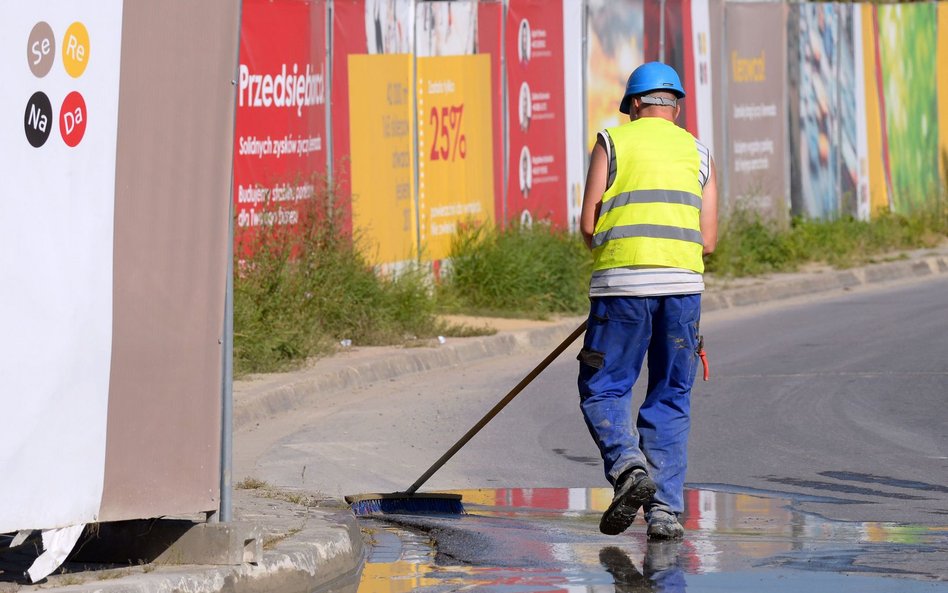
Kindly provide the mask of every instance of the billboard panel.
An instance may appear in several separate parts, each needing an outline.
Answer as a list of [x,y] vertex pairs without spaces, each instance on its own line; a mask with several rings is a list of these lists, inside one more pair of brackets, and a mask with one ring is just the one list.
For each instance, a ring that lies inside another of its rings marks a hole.
[[586,170],[586,149],[584,139],[585,121],[583,117],[565,117],[565,114],[584,114],[583,82],[584,78],[583,47],[584,43],[583,22],[584,0],[563,0],[564,107],[566,164],[567,208],[568,229],[578,233],[583,190]]
[[493,153],[490,63],[488,54],[418,58],[417,62],[418,116],[418,198],[420,246],[427,259],[439,260],[449,256],[451,238],[458,224],[467,221],[488,222],[494,220],[493,171]]
[[939,134],[940,170],[942,174],[943,187],[948,187],[948,2],[938,2],[937,7],[937,40],[937,89]]
[[938,130],[936,53],[937,37],[937,5],[932,3],[881,5],[877,7],[880,64],[891,179],[891,197],[893,210],[902,213],[910,213],[924,207],[930,196],[935,195],[939,188]]
[[619,105],[624,93],[628,77],[635,68],[644,62],[643,45],[643,0],[589,0],[587,4],[587,53],[586,60],[587,82],[586,90],[587,120],[586,144],[589,151],[593,148],[599,131],[627,122],[629,118],[619,112]]
[[566,172],[563,31],[563,13],[561,0],[511,0],[508,5],[507,27],[508,136],[510,149],[508,164],[511,174],[508,180],[508,216],[528,226],[534,220],[547,220],[562,228],[567,224],[567,201]]
[[2,265],[10,286],[0,298],[4,332],[0,344],[6,455],[0,456],[0,471],[8,477],[0,491],[0,532],[67,527],[78,538],[83,523],[216,511],[220,498],[222,339],[230,218],[236,62],[240,3],[193,4],[180,1],[149,4],[108,0],[93,5],[62,1],[28,4],[6,11],[1,42],[9,55],[27,56],[25,61],[8,61],[10,88],[0,98],[7,111],[25,114],[4,124],[3,177],[15,195],[30,198],[10,201],[2,211],[10,225],[0,238]]
[[679,75],[687,98],[681,102],[681,111],[676,123],[697,137],[695,89],[693,36],[692,31],[692,0],[644,0],[644,61],[660,61],[673,67]]
[[414,194],[413,129],[412,56],[407,54],[363,55],[348,56],[349,108],[349,136],[351,140],[351,172],[352,220],[368,259],[375,263],[389,263],[408,260],[417,255]]
[[726,59],[728,110],[725,122],[727,126],[726,169],[729,206],[753,210],[779,222],[786,222],[788,218],[786,147],[787,138],[785,104],[786,88],[786,5],[771,3],[725,4],[727,55]]
[[856,73],[854,52],[852,6],[822,3],[793,5],[790,12],[797,32],[791,36],[791,80],[796,96],[789,109],[794,121],[794,133],[791,138],[793,165],[793,205],[795,214],[818,219],[831,219],[843,215],[856,215],[856,197],[858,178],[857,147]]
[[123,4],[118,0],[81,5],[65,0],[6,4],[0,28],[6,87],[1,97],[4,156],[0,168],[8,196],[0,215],[5,232],[0,233],[0,268],[5,276],[0,311],[0,368],[5,452],[0,458],[0,475],[6,476],[0,492],[0,533],[27,528],[61,527],[98,520],[102,492],[106,443],[106,424],[112,344],[113,221]]
[[326,102],[327,75],[325,27],[326,1],[274,0],[248,0],[243,3],[238,80],[234,173],[234,193],[237,229],[247,229],[263,225],[293,225],[299,220],[298,202],[312,198],[327,169]]
[[503,42],[504,6],[500,0],[478,2],[477,53],[489,55],[491,64],[491,96],[493,139],[493,182],[495,222],[502,224],[506,219],[504,184],[505,179],[504,160],[504,111],[506,107],[504,103],[503,58],[504,46]]
[[[349,98],[350,87],[349,80],[350,73],[348,60],[350,55],[362,55],[367,53],[366,16],[367,5],[365,0],[332,0],[332,45],[330,58],[332,67],[331,102],[331,124],[332,142],[330,157],[333,183],[337,192],[343,199],[351,193],[351,153]],[[351,213],[351,204],[345,203],[342,207]]]

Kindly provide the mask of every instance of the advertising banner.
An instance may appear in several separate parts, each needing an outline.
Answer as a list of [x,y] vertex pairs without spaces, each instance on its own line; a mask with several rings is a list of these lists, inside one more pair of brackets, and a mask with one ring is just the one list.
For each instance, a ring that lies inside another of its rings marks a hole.
[[460,222],[489,222],[494,219],[493,172],[493,146],[491,114],[490,56],[481,55],[418,58],[417,63],[418,147],[418,201],[420,246],[427,259],[439,260],[449,256],[451,238]]
[[856,158],[856,210],[854,214],[858,220],[869,221],[871,211],[871,204],[869,132],[870,125],[868,113],[867,81],[865,63],[864,6],[854,6],[852,12],[854,86],[853,90],[855,105],[856,138],[855,142]]
[[235,95],[231,74],[237,72],[239,1],[207,4],[173,0],[156,4],[107,0],[91,4],[52,0],[8,6],[0,30],[7,87],[0,100],[7,113],[22,114],[1,123],[4,157],[0,170],[11,192],[0,215],[7,228],[0,238],[0,263],[8,283],[0,298],[0,375],[3,379],[0,401],[6,423],[0,469],[5,479],[0,492],[0,531],[63,529],[52,537],[63,556],[35,564],[29,573],[34,581],[55,568],[87,523],[198,513],[219,509],[224,305],[228,266]]
[[691,0],[691,14],[692,56],[693,70],[684,74],[692,81],[687,103],[694,109],[694,135],[704,144],[709,147],[714,147],[715,143],[714,133],[715,105],[712,83],[713,78],[710,9],[708,0]]
[[563,0],[564,109],[566,153],[567,216],[569,231],[578,232],[586,170],[586,147],[584,139],[585,121],[584,117],[566,117],[565,114],[584,114],[584,98],[583,94],[584,66],[583,56],[584,52],[584,0]]
[[907,214],[923,208],[928,199],[939,191],[938,129],[936,52],[937,40],[937,6],[933,3],[881,5],[877,8],[881,80],[890,170],[892,207],[896,212]]
[[937,5],[937,62],[936,66],[937,72],[937,91],[938,109],[940,170],[942,174],[942,180],[943,186],[948,185],[948,2],[941,1]]
[[856,140],[857,136],[856,81],[853,35],[852,6],[827,3],[793,5],[790,12],[795,34],[791,35],[791,81],[797,96],[790,104],[791,117],[794,121],[794,132],[791,136],[793,208],[795,214],[816,219],[833,219],[843,214],[855,216],[858,176]]
[[589,0],[587,4],[587,56],[586,61],[587,147],[591,151],[599,131],[627,122],[629,117],[619,113],[619,104],[624,94],[628,77],[635,68],[644,62],[643,43],[643,0]]
[[786,5],[774,3],[726,3],[727,94],[729,110],[726,117],[728,133],[726,168],[728,201],[729,206],[752,210],[784,224],[788,219],[786,148],[787,138],[785,104],[786,89],[785,72],[787,49],[786,22]]
[[511,0],[508,5],[507,22],[507,42],[509,170],[507,201],[508,216],[528,226],[535,220],[547,220],[563,229],[567,223],[567,206],[564,93],[563,23],[562,0]]
[[0,457],[0,533],[21,529],[63,527],[97,520],[103,488],[107,413],[112,341],[112,275],[116,158],[123,2],[117,0],[79,4],[66,0],[38,3],[7,3],[0,28],[5,88],[1,94],[3,157],[0,167],[7,194],[0,218],[5,229],[0,235],[0,265],[5,279],[0,311],[0,369],[4,433],[3,453]]
[[412,56],[407,54],[369,55],[349,55],[348,61],[349,79],[349,135],[351,139],[351,159],[352,219],[368,258],[375,263],[389,263],[408,260],[418,255],[415,226],[413,155],[414,151],[411,80]]
[[[349,102],[350,85],[349,80],[349,63],[348,59],[350,55],[363,55],[367,53],[366,15],[367,5],[365,0],[333,0],[332,9],[332,53],[330,57],[332,65],[331,110],[332,145],[330,149],[330,157],[333,183],[337,192],[343,199],[351,193],[350,121]],[[343,203],[342,206],[351,212],[351,203]]]
[[502,225],[507,220],[505,206],[504,179],[504,109],[503,90],[504,86],[503,75],[503,33],[504,7],[501,0],[478,2],[477,53],[489,55],[491,63],[491,106],[492,110],[493,144],[494,209],[496,222]]
[[644,0],[644,62],[660,61],[673,67],[679,75],[687,97],[681,104],[681,111],[676,123],[697,137],[698,133],[696,122],[695,79],[691,0]]
[[243,4],[240,57],[238,77],[234,175],[236,225],[238,230],[264,225],[292,225],[299,221],[298,202],[312,198],[324,180],[327,164],[326,115],[326,80],[325,0],[246,0]]
[[882,94],[878,52],[878,36],[876,30],[876,6],[871,4],[860,5],[862,42],[861,48],[863,80],[862,91],[865,107],[865,118],[866,154],[865,165],[861,167],[861,172],[868,182],[868,213],[870,217],[878,213],[889,211],[888,153],[884,122],[884,99]]

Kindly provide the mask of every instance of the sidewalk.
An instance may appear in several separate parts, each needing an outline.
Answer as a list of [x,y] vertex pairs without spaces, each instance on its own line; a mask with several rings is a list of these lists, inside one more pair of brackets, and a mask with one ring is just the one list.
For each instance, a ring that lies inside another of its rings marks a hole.
[[[234,490],[235,519],[259,525],[264,534],[262,562],[230,566],[141,566],[101,571],[53,575],[41,586],[21,586],[0,582],[0,593],[54,589],[65,592],[144,593],[175,591],[204,592],[279,591],[283,593],[319,591],[355,591],[366,552],[356,520],[341,501],[322,501],[308,506],[269,490]],[[239,440],[241,430],[300,408],[318,404],[320,394],[359,386],[429,369],[455,365],[530,349],[549,350],[582,322],[581,317],[543,321],[496,319],[462,319],[472,325],[485,324],[499,332],[491,336],[446,339],[421,348],[354,348],[316,362],[297,372],[254,377],[235,382],[234,437]],[[843,271],[825,269],[724,282],[707,277],[708,289],[703,298],[703,310],[709,312],[862,287],[880,283],[948,275],[948,246],[909,253],[904,259]]]

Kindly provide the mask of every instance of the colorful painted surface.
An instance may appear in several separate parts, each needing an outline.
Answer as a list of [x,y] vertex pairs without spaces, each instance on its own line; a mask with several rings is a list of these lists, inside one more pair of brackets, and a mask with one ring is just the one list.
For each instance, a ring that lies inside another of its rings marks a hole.
[[798,202],[802,207],[802,215],[813,218],[834,218],[842,214],[855,215],[858,169],[856,143],[857,130],[856,85],[852,9],[849,5],[821,4],[801,4],[797,11],[800,36],[797,45],[799,68],[799,103],[796,107],[799,119],[799,169],[793,173],[800,176],[800,194]]
[[938,117],[936,87],[937,73],[936,67],[937,17],[935,4],[919,3],[915,4],[881,5],[877,8],[879,53],[890,166],[893,211],[901,213],[910,213],[924,208],[930,197],[937,193],[939,185],[938,132]]
[[629,74],[644,61],[643,44],[643,0],[590,0],[587,6],[587,37],[588,41],[587,60],[587,144],[590,151],[595,142],[597,133],[601,130],[627,121],[627,116],[622,115],[618,110]]

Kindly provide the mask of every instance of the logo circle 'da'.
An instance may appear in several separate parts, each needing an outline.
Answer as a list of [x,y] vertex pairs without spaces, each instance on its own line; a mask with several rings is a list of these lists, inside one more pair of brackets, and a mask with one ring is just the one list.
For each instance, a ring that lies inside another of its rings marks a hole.
[[35,24],[29,35],[27,46],[27,58],[30,71],[38,78],[42,78],[48,74],[55,60],[55,37],[51,26],[43,20]]
[[79,92],[73,91],[67,95],[63,102],[60,114],[59,122],[60,132],[66,145],[73,147],[77,146],[81,141],[86,130],[87,110],[84,99]]
[[63,64],[67,73],[74,78],[80,77],[84,72],[87,66],[90,55],[90,45],[88,32],[83,23],[77,21],[71,24],[67,29],[62,41],[62,54]]
[[46,94],[40,91],[36,91],[30,98],[27,104],[24,116],[24,127],[26,136],[29,143],[34,147],[38,148],[44,145],[50,134],[52,123],[52,109],[50,101]]

